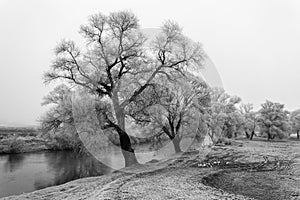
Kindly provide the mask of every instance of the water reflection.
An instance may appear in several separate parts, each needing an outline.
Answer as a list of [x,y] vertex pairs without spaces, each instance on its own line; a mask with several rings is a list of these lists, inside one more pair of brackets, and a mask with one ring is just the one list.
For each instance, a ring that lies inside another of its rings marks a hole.
[[36,189],[40,189],[51,186],[58,185],[77,179],[85,177],[97,176],[109,173],[111,169],[92,157],[87,155],[81,155],[71,152],[58,152],[54,153],[51,153],[45,156],[49,171],[54,172],[54,176],[52,180],[44,181],[46,180],[37,179],[34,184]]
[[0,197],[4,197],[6,196],[20,194],[24,192],[29,192],[47,187],[61,184],[80,178],[93,176],[97,176],[109,173],[113,170],[106,166],[91,156],[77,154],[70,151],[59,151],[57,152],[27,153],[23,154],[0,155]]
[[24,154],[9,154],[11,155],[7,155],[7,159],[4,167],[6,173],[9,172],[13,172],[20,168],[22,165],[25,159],[25,158]]

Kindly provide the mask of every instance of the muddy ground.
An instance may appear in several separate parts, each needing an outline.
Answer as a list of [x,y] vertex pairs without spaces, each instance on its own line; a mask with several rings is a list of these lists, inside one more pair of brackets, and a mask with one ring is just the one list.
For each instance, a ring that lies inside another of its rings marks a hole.
[[243,147],[235,149],[233,148],[227,149],[220,154],[218,150],[214,150],[207,156],[206,160],[219,160],[215,158],[222,158],[220,160],[227,157],[229,161],[227,166],[221,166],[219,171],[213,173],[203,178],[202,181],[206,185],[221,189],[234,194],[239,194],[261,200],[277,200],[300,199],[300,149],[299,147],[300,143],[295,141],[273,142],[258,141],[254,142],[245,141]]
[[4,198],[5,199],[202,199],[206,200],[211,199],[219,200],[224,199],[273,199],[277,200],[300,199],[300,142],[296,141],[287,141],[275,142],[238,140],[240,141],[233,141],[232,145],[224,146],[216,146],[209,148],[203,148],[180,155],[174,155],[173,157],[157,162],[140,165],[128,168],[121,172],[115,172],[110,175],[105,176],[81,179],[67,183],[63,185],[52,187],[26,194]]

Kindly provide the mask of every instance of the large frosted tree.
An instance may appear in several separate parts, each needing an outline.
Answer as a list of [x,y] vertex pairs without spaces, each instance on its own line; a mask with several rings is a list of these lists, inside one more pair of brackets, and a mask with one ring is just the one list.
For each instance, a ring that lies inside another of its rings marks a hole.
[[85,48],[81,49],[77,46],[74,41],[64,40],[56,46],[55,53],[56,57],[51,66],[49,71],[45,74],[45,81],[50,82],[54,80],[59,79],[70,85],[85,88],[87,91],[101,99],[103,98],[108,99],[111,106],[105,106],[101,112],[103,121],[101,127],[105,129],[112,129],[118,133],[126,167],[137,162],[125,124],[126,110],[130,104],[135,101],[140,94],[151,85],[157,78],[159,74],[167,77],[176,74],[182,74],[187,70],[201,65],[204,55],[200,44],[192,41],[183,35],[181,29],[176,23],[169,21],[165,22],[161,28],[161,32],[149,45],[140,30],[140,26],[137,17],[132,13],[128,11],[120,11],[105,15],[100,13],[90,16],[87,24],[80,27],[80,32],[86,42]]

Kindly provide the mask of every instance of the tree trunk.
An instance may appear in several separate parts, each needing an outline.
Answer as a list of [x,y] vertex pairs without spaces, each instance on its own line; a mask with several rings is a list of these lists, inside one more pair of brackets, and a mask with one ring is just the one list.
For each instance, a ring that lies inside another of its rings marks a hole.
[[273,141],[275,139],[276,135],[272,135],[271,138]]
[[134,151],[131,145],[130,139],[127,133],[125,132],[124,131],[121,135],[119,134],[121,148],[123,156],[125,160],[125,167],[127,167],[138,163],[138,162],[135,155]]
[[116,127],[117,132],[118,132],[122,153],[125,161],[125,167],[127,167],[138,163],[131,143],[130,138],[126,132],[125,127],[125,118],[124,109],[120,107],[119,100],[116,93],[112,98],[114,108],[116,117],[118,122],[118,127]]
[[122,151],[123,156],[125,160],[125,167],[127,167],[138,163],[133,149],[132,146],[129,135],[126,133],[125,128],[125,121],[126,120],[122,119],[119,124],[120,130],[117,131],[119,135],[119,138]]
[[250,136],[247,131],[245,131],[246,137],[248,140],[250,137]]
[[251,135],[250,136],[250,140],[252,140],[254,135],[255,135],[255,131],[252,131]]
[[271,135],[268,131],[267,136],[267,137],[268,142],[271,138]]
[[300,138],[300,134],[298,129],[297,131],[297,138],[299,141]]
[[132,147],[129,135],[119,126],[117,126],[116,129],[119,136],[120,143],[121,149],[125,162],[125,167],[127,167],[138,163],[138,162],[135,155],[134,150]]
[[179,153],[182,152],[181,148],[180,147],[180,138],[177,136],[175,136],[172,140],[175,152],[175,153]]

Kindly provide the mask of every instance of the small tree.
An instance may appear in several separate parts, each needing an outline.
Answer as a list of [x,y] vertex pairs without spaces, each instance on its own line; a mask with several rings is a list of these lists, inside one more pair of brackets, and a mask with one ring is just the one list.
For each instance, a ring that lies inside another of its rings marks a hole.
[[256,122],[257,114],[254,110],[253,112],[253,104],[242,104],[240,107],[240,111],[244,117],[244,121],[245,120],[243,125],[244,127],[244,131],[246,135],[246,137],[252,140],[254,135],[255,135],[256,126]]
[[257,121],[260,129],[262,133],[266,133],[267,134],[267,138],[268,140],[273,139],[277,136],[277,137],[282,138],[286,135],[290,128],[288,116],[288,111],[284,110],[284,105],[279,103],[275,103],[267,100],[266,102],[261,105],[263,107],[259,110],[258,115],[258,119]]
[[292,127],[292,131],[296,133],[297,133],[297,139],[300,139],[300,132],[299,134],[300,130],[300,110],[295,110],[297,111],[292,112],[290,116],[291,123]]
[[125,124],[126,110],[130,104],[135,101],[140,94],[146,89],[153,84],[159,74],[166,76],[173,73],[183,73],[184,69],[196,67],[202,64],[204,55],[200,44],[192,41],[183,35],[181,29],[176,23],[168,21],[161,27],[161,32],[151,44],[151,48],[145,44],[146,40],[140,30],[137,17],[133,13],[126,11],[109,13],[109,15],[97,14],[91,16],[87,25],[81,26],[80,32],[86,40],[86,47],[84,51],[80,50],[73,41],[62,41],[55,49],[56,58],[51,67],[50,71],[45,74],[45,81],[48,82],[58,79],[62,80],[71,85],[83,88],[92,94],[101,98],[107,98],[112,106],[105,106],[101,109],[103,122],[101,127],[105,129],[112,129],[118,133],[121,147],[125,162],[125,167],[137,163],[137,162]]

